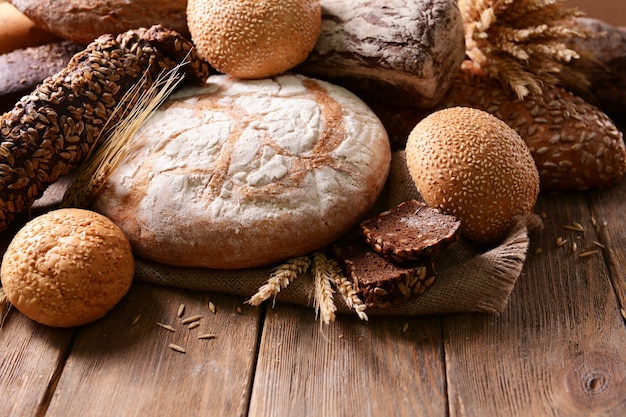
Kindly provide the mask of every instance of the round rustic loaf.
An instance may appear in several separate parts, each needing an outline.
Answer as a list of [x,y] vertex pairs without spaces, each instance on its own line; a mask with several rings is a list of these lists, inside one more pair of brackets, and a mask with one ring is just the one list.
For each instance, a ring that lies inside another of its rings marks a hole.
[[59,37],[79,43],[88,44],[102,34],[109,34],[116,35],[131,29],[136,29],[142,27],[150,27],[157,24],[185,35],[189,35],[186,20],[186,0],[112,0],[108,1],[100,0],[56,0],[52,6],[49,1],[35,0],[11,0],[16,8],[42,28]]
[[290,74],[261,80],[237,80],[224,75],[211,76],[204,87],[186,88],[172,96],[146,123],[134,138],[137,144],[126,159],[117,167],[94,203],[94,208],[116,222],[129,238],[137,255],[165,264],[226,269],[255,267],[310,253],[327,245],[358,224],[368,213],[381,193],[388,174],[391,155],[387,134],[379,120],[363,102],[347,90],[332,84],[299,75]]

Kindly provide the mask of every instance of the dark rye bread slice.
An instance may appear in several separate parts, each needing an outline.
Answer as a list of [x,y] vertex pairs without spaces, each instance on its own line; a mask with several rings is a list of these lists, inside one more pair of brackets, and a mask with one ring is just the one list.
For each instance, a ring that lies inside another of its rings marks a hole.
[[435,282],[435,264],[431,257],[424,257],[417,261],[396,264],[386,259],[372,249],[365,241],[360,230],[356,229],[333,244],[333,252],[336,260],[352,283],[358,295],[368,307],[384,308],[407,300],[424,293]]
[[446,214],[419,201],[413,199],[401,203],[397,206],[374,217],[361,222],[361,228],[366,241],[374,250],[383,256],[395,262],[413,261],[425,256],[432,256],[448,248],[460,238],[460,220],[454,216]]

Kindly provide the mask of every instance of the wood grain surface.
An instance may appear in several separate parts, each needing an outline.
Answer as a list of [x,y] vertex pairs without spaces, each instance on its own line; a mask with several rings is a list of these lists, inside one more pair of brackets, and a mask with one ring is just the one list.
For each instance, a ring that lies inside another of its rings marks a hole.
[[[528,259],[504,312],[499,315],[462,314],[420,317],[371,317],[367,323],[351,315],[340,315],[332,325],[322,326],[310,307],[281,304],[252,308],[239,297],[196,292],[136,283],[118,306],[100,321],[75,329],[53,329],[33,323],[12,308],[0,330],[0,415],[15,416],[315,416],[506,416],[521,417],[552,416],[621,417],[626,415],[626,328],[623,313],[626,272],[626,229],[623,206],[626,182],[609,190],[580,193],[541,194],[536,211],[544,218],[544,229],[532,236]],[[191,328],[181,320],[194,315],[202,315],[197,328]],[[171,342],[186,349],[186,354],[170,349]],[[214,339],[197,339],[203,333],[217,334]],[[160,326],[156,322],[173,326],[174,333]],[[182,318],[177,316],[180,304],[185,306]],[[215,314],[209,310],[209,300],[216,307]]]

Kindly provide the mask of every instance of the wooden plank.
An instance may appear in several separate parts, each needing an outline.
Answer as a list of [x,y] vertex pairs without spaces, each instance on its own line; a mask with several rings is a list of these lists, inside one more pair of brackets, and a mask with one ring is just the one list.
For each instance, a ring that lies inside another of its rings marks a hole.
[[[255,361],[260,311],[243,304],[243,298],[188,291],[135,283],[128,295],[117,308],[101,321],[84,327],[79,333],[47,412],[47,417],[72,415],[91,416],[195,416],[201,410],[211,415],[242,416],[247,412],[252,373]],[[202,315],[199,327],[190,329],[182,320],[195,315]],[[170,343],[185,347],[186,353],[177,352],[169,347]],[[199,339],[198,335],[216,333],[215,339]],[[159,326],[157,322],[174,326],[175,333]],[[185,306],[183,319],[177,318],[180,304]],[[212,313],[208,307],[208,300],[216,306],[216,312]]]
[[250,417],[269,416],[439,416],[446,415],[445,381],[440,322],[438,318],[394,318],[370,317],[369,323],[352,316],[341,315],[330,325],[321,327],[311,308],[281,304],[267,311],[250,406]]
[[[595,416],[625,416],[626,410],[626,333],[604,261],[601,253],[579,259],[578,254],[595,247],[592,241],[597,240],[584,194],[574,193],[540,197],[538,212],[546,212],[545,229],[534,240],[524,272],[512,294],[508,307],[499,317],[469,315],[445,318],[444,323],[445,346],[451,416],[469,416],[504,415],[513,417],[550,416],[586,417]],[[585,232],[576,232],[563,227],[577,222],[583,226]],[[562,246],[556,244],[558,236],[568,241]],[[576,253],[571,245],[576,242]],[[541,247],[542,253],[533,253]]]
[[622,315],[626,320],[626,204],[626,180],[611,189],[589,193],[589,198],[592,213],[601,243],[605,244],[607,248],[604,252],[608,263],[613,285],[620,304]]
[[16,417],[21,416],[34,416],[47,407],[50,393],[53,389],[64,361],[70,349],[75,331],[71,329],[56,329],[41,325],[29,319],[14,308],[11,308],[0,330],[0,391],[2,399],[0,403],[0,415]]

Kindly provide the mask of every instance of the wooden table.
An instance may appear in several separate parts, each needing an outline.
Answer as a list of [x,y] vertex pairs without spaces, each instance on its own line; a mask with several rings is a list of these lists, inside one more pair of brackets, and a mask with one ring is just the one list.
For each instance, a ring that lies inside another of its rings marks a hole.
[[[138,282],[112,313],[92,324],[76,329],[53,329],[33,323],[14,309],[10,311],[0,332],[0,416],[361,416],[626,416],[626,249],[625,182],[609,191],[541,195],[536,211],[544,217],[545,229],[534,237],[524,269],[505,311],[499,316],[472,314],[420,317],[370,317],[369,323],[344,314],[329,326],[321,326],[311,308],[281,304],[252,308],[240,297],[160,287]],[[201,314],[200,326],[190,330],[177,315],[180,304],[185,305],[184,317]],[[186,354],[170,349],[170,343],[186,348]],[[175,333],[162,327],[156,322],[173,325]],[[215,338],[197,339],[200,334],[215,334]],[[582,232],[567,227],[580,223]],[[216,308],[213,314],[208,307],[210,301]]]

